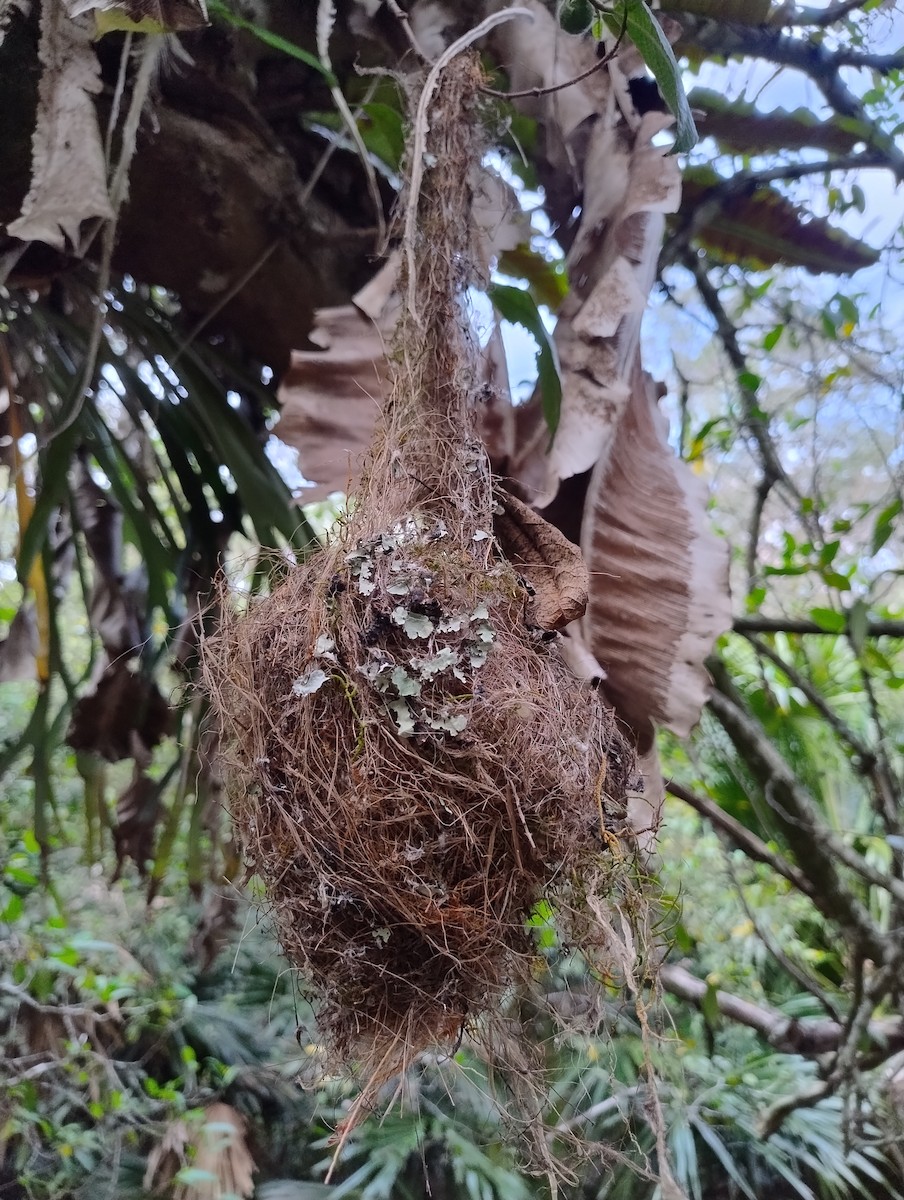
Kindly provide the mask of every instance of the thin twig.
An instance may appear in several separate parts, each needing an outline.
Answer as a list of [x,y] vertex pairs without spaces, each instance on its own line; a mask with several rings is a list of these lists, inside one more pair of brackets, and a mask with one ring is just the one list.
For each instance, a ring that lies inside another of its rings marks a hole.
[[238,295],[267,262],[279,245],[281,239],[277,238],[268,245],[265,249],[226,291],[219,297],[215,303],[198,321],[182,341],[178,345],[169,363],[174,367],[185,351],[196,339],[207,325]]
[[[718,1010],[723,1017],[754,1030],[778,1051],[813,1057],[835,1051],[842,1045],[846,1032],[845,1024],[828,1018],[794,1019],[771,1005],[752,1001],[720,989],[715,992],[714,999]],[[712,993],[708,982],[699,978],[678,963],[666,963],[661,966],[658,977],[664,990],[700,1008]],[[904,1017],[892,1016],[865,1022],[861,1032],[888,1058],[904,1045]]]
[[47,440],[51,441],[73,425],[83,410],[95,373],[106,313],[105,294],[109,285],[120,211],[127,195],[129,171],[137,146],[138,128],[158,59],[165,46],[166,35],[147,34],[143,40],[129,107],[124,121],[120,154],[109,187],[109,193],[112,215],[105,225],[102,238],[102,250],[97,282],[97,307],[88,342],[80,382],[70,411],[51,432]]
[[757,577],[758,551],[763,513],[770,493],[775,480],[768,474],[764,472],[761,477],[756,489],[754,504],[751,514],[746,559],[746,568],[748,592],[752,592],[756,583]]
[[758,654],[766,658],[782,671],[792,685],[800,690],[809,702],[820,714],[827,724],[850,749],[866,764],[875,758],[874,752],[843,720],[828,704],[825,699],[807,678],[767,644],[754,634],[747,632],[746,637]]
[[550,1133],[560,1134],[569,1132],[583,1125],[589,1124],[615,1110],[621,1110],[622,1106],[627,1103],[634,1107],[639,1097],[645,1095],[647,1084],[638,1084],[626,1088],[603,1100],[592,1105],[587,1109],[566,1120],[559,1123]]
[[415,52],[424,62],[432,65],[433,60],[427,55],[420,45],[411,26],[409,14],[399,6],[396,0],[385,0],[388,9],[399,21],[407,39]]
[[[305,209],[316,186],[339,145],[338,140],[334,138],[329,141],[299,195],[298,203],[300,208]],[[353,114],[353,118],[357,128],[357,121],[363,112],[363,106],[371,101],[375,93],[378,81],[374,79],[370,85],[362,103],[357,106]]]
[[793,11],[788,23],[795,26],[816,26],[824,28],[836,23],[857,10],[862,8],[865,0],[840,0],[842,1],[825,9],[807,8],[801,8]]
[[812,885],[811,899],[824,915],[837,922],[855,947],[864,947],[876,962],[884,959],[888,939],[838,868],[842,864],[864,881],[888,891],[897,898],[904,897],[904,883],[877,868],[850,846],[842,836],[828,826],[815,799],[800,781],[754,715],[750,713],[723,663],[716,658],[707,663],[716,686],[708,705],[731,740],[737,752],[765,794],[797,861],[806,865],[806,874]]
[[770,847],[755,834],[721,808],[715,801],[694,792],[673,780],[667,780],[664,785],[667,792],[686,803],[707,820],[737,848],[741,850],[752,860],[770,867],[804,895],[813,898],[813,886],[803,872]]
[[590,67],[573,78],[560,83],[543,87],[536,87],[524,89],[517,91],[504,91],[487,87],[480,87],[480,93],[507,100],[519,98],[536,98],[558,92],[571,87],[585,80],[610,62],[617,52],[618,43],[614,48],[596,62]]
[[[382,201],[373,164],[355,118],[339,86],[335,83],[330,85],[331,96],[355,145],[365,173],[377,224],[377,245],[382,251],[386,238],[386,224]],[[329,44],[335,17],[335,0],[319,0],[317,18],[317,44],[318,54],[325,68],[334,76],[329,53]]]
[[767,931],[759,920],[753,907],[748,903],[744,890],[744,886],[738,876],[730,857],[723,849],[726,869],[748,920],[757,936],[770,955],[789,976],[804,990],[815,998],[833,1021],[840,1022],[841,1017],[836,1007],[820,987],[818,982],[788,956]]

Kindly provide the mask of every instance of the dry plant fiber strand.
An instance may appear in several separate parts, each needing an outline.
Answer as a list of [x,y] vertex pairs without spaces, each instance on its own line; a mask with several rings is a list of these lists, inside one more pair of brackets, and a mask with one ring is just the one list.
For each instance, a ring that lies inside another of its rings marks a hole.
[[252,866],[261,877],[285,953],[310,985],[325,1046],[377,1087],[427,1047],[452,1045],[536,959],[526,921],[539,900],[574,906],[606,857],[607,840],[620,818],[634,757],[599,695],[568,672],[555,635],[529,625],[530,590],[492,532],[504,511],[473,418],[480,391],[466,293],[473,280],[471,182],[483,149],[475,106],[482,74],[470,51],[448,64],[427,108],[428,127],[420,188],[411,191],[413,243],[404,249],[415,273],[392,353],[392,385],[355,507],[332,543],[292,571],[276,590],[231,618],[203,646],[204,677],[231,750],[231,811]]

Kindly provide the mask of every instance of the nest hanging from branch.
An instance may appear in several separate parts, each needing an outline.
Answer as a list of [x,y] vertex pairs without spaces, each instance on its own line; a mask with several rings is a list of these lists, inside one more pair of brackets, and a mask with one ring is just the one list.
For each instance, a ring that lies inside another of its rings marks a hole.
[[[331,545],[294,570],[276,592],[229,620],[203,647],[205,679],[232,749],[231,809],[252,865],[262,878],[285,953],[310,983],[326,1045],[378,1082],[387,1078],[425,1047],[455,1041],[466,1020],[488,1010],[533,955],[526,922],[540,898],[567,908],[603,859],[607,837],[620,818],[634,756],[598,694],[568,672],[556,636],[537,628],[534,592],[500,547],[514,545],[512,505],[496,488],[473,422],[479,387],[465,293],[472,280],[470,179],[482,151],[474,109],[481,68],[469,52],[448,67],[429,107],[428,153],[409,196],[408,298],[393,349],[391,391],[355,509]],[[494,521],[509,524],[508,537],[494,535]],[[549,563],[550,580],[562,564]]]

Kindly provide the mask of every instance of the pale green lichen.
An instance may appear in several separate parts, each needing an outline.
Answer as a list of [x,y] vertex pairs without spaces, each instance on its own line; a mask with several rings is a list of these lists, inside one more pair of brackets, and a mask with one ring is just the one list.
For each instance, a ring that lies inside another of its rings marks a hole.
[[392,671],[390,678],[392,684],[400,697],[417,696],[421,694],[422,685],[420,680],[409,675],[403,667],[397,665]]
[[299,697],[312,694],[318,691],[328,681],[328,676],[321,668],[313,668],[307,670],[292,683],[292,694]]

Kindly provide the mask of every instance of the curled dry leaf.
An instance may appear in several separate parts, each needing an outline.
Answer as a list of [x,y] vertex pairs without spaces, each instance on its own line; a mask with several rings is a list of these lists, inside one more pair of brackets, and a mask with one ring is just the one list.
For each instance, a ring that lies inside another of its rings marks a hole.
[[322,350],[293,351],[289,369],[278,388],[281,414],[278,430],[280,439],[299,450],[303,475],[318,486],[305,492],[305,501],[322,500],[335,491],[350,491],[360,474],[361,461],[370,441],[386,387],[387,369],[383,339],[377,326],[351,305],[317,311],[317,325],[310,339]]
[[543,629],[559,630],[584,615],[588,602],[589,574],[580,549],[567,539],[564,534],[533,509],[502,489],[497,489],[497,497],[504,511],[495,518],[494,531],[505,555],[529,585],[533,593],[529,609],[531,623]]
[[132,756],[142,758],[167,734],[170,723],[170,708],[153,679],[132,671],[124,660],[118,659],[106,667],[91,691],[80,698],[74,707],[66,739],[73,749],[97,754],[112,763]]
[[655,383],[637,364],[624,416],[613,436],[611,452],[600,459],[591,476],[584,511],[581,542],[592,577],[601,579],[592,589],[583,627],[585,639],[607,672],[606,692],[618,711],[648,742],[650,721],[664,725],[683,737],[695,724],[708,695],[709,681],[703,662],[715,639],[731,625],[727,546],[711,532],[706,517],[706,488],[668,446],[664,419],[658,410]]
[[147,864],[153,857],[156,828],[163,812],[159,785],[140,770],[136,770],[133,780],[118,798],[116,806],[116,822],[113,833],[117,863],[114,879],[119,877],[127,858],[131,858],[142,877],[146,874]]
[[546,464],[546,477],[536,501],[541,508],[553,500],[562,480],[585,471],[612,453],[614,436],[630,394],[630,376],[639,351],[641,319],[654,278],[664,229],[664,212],[676,211],[680,197],[680,176],[676,162],[650,140],[668,118],[659,113],[645,114],[629,143],[624,128],[599,120],[591,137],[585,173],[588,194],[581,229],[569,254],[569,275],[573,288],[563,305],[555,336],[561,364],[563,400],[559,425]]
[[32,680],[36,678],[37,656],[39,641],[33,604],[22,604],[12,620],[6,637],[0,641],[0,683]]
[[32,180],[19,217],[8,226],[8,234],[25,241],[42,241],[60,250],[79,246],[81,222],[95,217],[108,219],[113,216],[107,188],[105,159],[93,98],[101,89],[99,64],[92,45],[89,21],[69,16],[61,0],[42,0],[39,55],[42,71],[39,87],[37,123],[32,141]]

